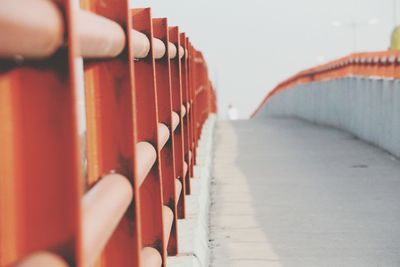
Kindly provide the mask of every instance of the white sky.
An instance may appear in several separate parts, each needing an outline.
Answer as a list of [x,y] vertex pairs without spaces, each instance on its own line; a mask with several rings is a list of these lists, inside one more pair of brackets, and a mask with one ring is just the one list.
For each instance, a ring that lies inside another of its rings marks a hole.
[[[281,81],[301,70],[350,53],[353,49],[353,36],[351,27],[345,25],[356,21],[359,25],[356,36],[357,51],[385,50],[389,45],[390,34],[394,24],[393,3],[397,1],[397,17],[400,17],[400,0],[260,0],[133,0],[131,7],[152,7],[153,17],[167,17],[170,25],[177,25],[188,34],[195,47],[203,52],[207,60],[211,79],[217,88],[220,113],[220,117],[225,117],[228,104],[232,104],[238,108],[240,117],[246,117],[256,108],[268,91]],[[343,25],[339,27],[332,27],[332,21],[340,21]],[[379,20],[379,24],[369,25],[368,21],[375,18]]]

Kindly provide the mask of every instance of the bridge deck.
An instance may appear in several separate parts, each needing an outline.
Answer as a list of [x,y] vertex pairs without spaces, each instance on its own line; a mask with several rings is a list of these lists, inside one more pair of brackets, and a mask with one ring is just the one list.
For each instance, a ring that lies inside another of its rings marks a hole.
[[369,145],[346,133],[330,128],[318,126],[298,120],[276,119],[224,122],[218,122],[217,127],[217,137],[214,163],[211,213],[212,267],[235,266],[342,266],[400,266],[400,162],[385,152]]

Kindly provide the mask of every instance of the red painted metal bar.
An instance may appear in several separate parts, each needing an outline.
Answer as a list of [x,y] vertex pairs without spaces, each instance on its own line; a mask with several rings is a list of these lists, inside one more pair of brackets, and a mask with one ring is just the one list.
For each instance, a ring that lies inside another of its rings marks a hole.
[[176,57],[177,55],[177,49],[175,45],[170,42],[168,44],[169,58],[171,59]]
[[[170,130],[166,124],[162,123],[158,123],[158,144],[160,151],[162,151],[164,146],[165,146],[170,139]],[[160,102],[162,101],[157,101]]]
[[131,38],[133,39],[132,44],[133,42],[133,51],[132,53],[135,58],[145,58],[148,54],[150,50],[150,42],[146,35],[142,33],[132,29],[131,32]]
[[155,59],[159,59],[163,58],[166,52],[167,51],[166,46],[163,41],[157,38],[153,38],[152,40],[153,44],[153,49],[154,57]]
[[[169,140],[161,150],[160,153],[160,161],[162,176],[163,198],[163,204],[169,207],[173,213],[172,227],[169,239],[165,240],[168,244],[167,245],[168,255],[176,255],[178,251],[177,224],[176,190],[175,185],[176,176],[175,169],[175,163],[174,159],[175,155],[174,148],[174,134],[172,134]],[[172,106],[171,83],[170,54],[169,56],[170,49],[167,49],[164,57],[155,62],[156,70],[157,102],[158,106],[158,116],[159,122],[165,124],[170,132],[173,133],[174,130],[172,126]],[[160,19],[153,19],[153,29],[154,37],[160,39],[165,44],[169,44],[167,19],[164,18]]]
[[[181,72],[181,62],[178,55],[175,58],[171,59],[170,68],[171,66],[171,83],[172,103],[172,107],[173,111],[179,115],[179,121],[182,122],[183,117],[181,112],[182,106],[182,95]],[[186,187],[185,182],[183,165],[184,167],[184,149],[183,128],[183,124],[180,122],[174,132],[174,141],[175,163],[175,169],[177,180],[178,178],[182,185],[182,196],[186,195],[185,191]],[[169,27],[169,38],[170,42],[176,46],[179,52],[180,42],[179,31],[178,27]],[[178,218],[185,218],[185,197],[181,197],[178,202]]]
[[194,77],[195,81],[195,91],[196,113],[196,137],[195,144],[197,148],[199,136],[201,132],[203,125],[208,115],[209,109],[208,102],[209,96],[210,98],[209,92],[211,89],[211,83],[208,79],[207,65],[201,52],[195,50],[194,63],[195,73]]
[[[73,29],[73,14],[70,1],[57,1],[57,5],[49,1],[36,4],[35,8],[44,9],[52,12],[65,14],[64,20],[56,22],[66,25],[61,39],[68,44],[55,52],[56,47],[52,45],[46,48],[39,44],[31,48],[40,50],[36,55],[49,55],[46,60],[0,60],[0,197],[0,266],[7,266],[39,250],[44,250],[61,255],[70,265],[79,265],[80,259],[79,249],[80,231],[79,199],[81,194],[79,187],[82,181],[77,126],[74,66],[74,58],[76,51]],[[32,25],[31,29],[43,34],[56,45],[61,37],[51,29],[57,25],[38,25],[38,30]],[[0,5],[15,4],[6,1]],[[21,16],[26,13],[21,8]],[[24,22],[29,24],[30,17]],[[14,45],[19,46],[15,40]]]
[[[63,45],[63,41],[65,29],[64,21],[62,12],[58,8],[56,3],[48,0],[32,0],[28,1],[20,0],[3,0],[0,12],[0,32],[8,38],[0,38],[0,56],[5,57],[10,57],[16,55],[28,58],[41,58],[50,56]],[[80,55],[87,58],[104,57],[113,57],[119,54],[123,50],[126,41],[124,31],[119,24],[109,19],[91,12],[77,9],[74,13],[76,24],[80,26],[76,30],[77,39],[79,44],[78,49]]]
[[192,172],[194,175],[194,171],[193,171],[195,163],[196,153],[196,148],[194,144],[195,135],[194,131],[195,127],[195,109],[194,98],[195,100],[194,93],[195,84],[194,73],[194,61],[193,48],[191,43],[188,39],[188,65],[189,87],[189,95],[190,99],[189,106],[189,136],[190,140],[189,140],[191,151],[191,166]]
[[194,89],[195,105],[194,109],[195,113],[195,141],[194,145],[197,149],[198,145],[198,141],[200,137],[200,117],[202,105],[201,103],[199,94],[203,89],[204,85],[202,83],[202,61],[199,55],[199,53],[195,48],[194,53],[194,57],[195,79],[195,87]]
[[146,247],[142,249],[141,256],[141,267],[153,267],[157,266],[157,267],[162,265],[162,258],[158,251],[154,248],[150,247]]
[[199,61],[200,73],[200,81],[201,85],[199,89],[198,90],[198,100],[200,108],[198,109],[199,115],[198,130],[198,136],[199,136],[202,130],[203,125],[207,118],[209,113],[209,105],[208,99],[210,95],[209,96],[209,92],[211,89],[211,83],[208,78],[208,68],[203,56],[202,52],[198,52],[198,55],[200,59]]
[[155,162],[157,158],[157,152],[154,147],[153,145],[148,142],[143,142],[143,141],[136,144],[136,151],[137,155],[141,155],[137,157],[138,179],[138,186],[141,186],[151,169],[152,169]]
[[199,134],[200,134],[205,121],[208,115],[208,109],[209,111],[208,102],[209,92],[211,85],[211,83],[208,78],[207,72],[207,66],[203,57],[201,53],[202,62],[201,67],[201,77],[202,89],[199,93],[199,100],[201,107],[199,115],[200,117]]
[[[126,42],[126,38],[123,26],[114,20],[114,16],[103,16],[91,9],[89,10],[93,12],[82,10],[76,12],[79,25],[77,29],[77,33],[79,41],[80,55],[86,58],[114,57],[120,54],[124,49]],[[107,8],[103,7],[104,12],[103,13],[110,12],[114,7],[107,6]],[[114,1],[110,3],[121,5],[125,1]],[[108,1],[104,3],[108,5]]]
[[[140,187],[141,221],[142,247],[155,247],[162,256],[163,265],[165,265],[166,259],[166,251],[164,238],[163,221],[163,214],[162,187],[160,163],[160,149],[158,146],[158,133],[157,129],[159,120],[158,115],[155,69],[155,61],[152,42],[150,42],[151,47],[148,56],[135,62],[136,104],[135,102],[137,122],[138,141],[148,142],[155,147],[157,155],[157,159],[153,166]],[[150,41],[153,37],[152,22],[150,9],[132,9],[132,23],[134,29],[145,34]]]
[[199,57],[198,52],[192,46],[191,51],[192,49],[191,61],[192,65],[191,66],[192,71],[193,89],[193,104],[191,108],[193,113],[193,145],[195,149],[194,150],[194,159],[196,164],[196,151],[198,143],[199,135],[199,129],[200,125],[199,120],[199,113],[201,106],[199,99],[199,92],[200,92],[202,88],[201,79],[201,67],[200,69],[201,60]]
[[179,116],[176,112],[172,112],[172,130],[175,131],[175,130],[178,126],[180,122],[179,120]]
[[[139,192],[137,188],[137,183],[134,179],[137,175],[135,148],[136,140],[134,110],[135,96],[132,57],[132,47],[130,35],[131,22],[129,16],[128,1],[106,0],[100,2],[93,0],[80,1],[82,8],[86,10],[115,22],[125,31],[127,44],[118,57],[102,60],[97,60],[84,59],[86,101],[88,154],[88,187],[93,186],[103,176],[111,172],[115,172],[125,176],[129,181],[134,189],[134,206],[132,202],[129,208],[125,213],[96,263],[96,266],[139,266],[140,254],[139,218]],[[84,238],[89,239],[88,233],[90,225],[83,224]],[[89,256],[83,260],[88,266],[93,263],[94,257]],[[119,196],[106,195],[112,199]]]
[[182,46],[183,45],[179,45],[178,50],[178,54],[180,59],[184,56],[185,52]]
[[[189,130],[188,117],[190,116],[187,111],[189,110],[189,94],[188,89],[189,91],[188,76],[188,63],[186,37],[186,33],[180,33],[180,43],[182,48],[185,52],[181,59],[181,63],[182,95],[182,104],[186,112],[182,119],[183,129],[184,151],[184,161],[189,164]],[[190,168],[185,174],[185,194],[189,196],[191,192],[190,181]]]
[[215,88],[213,86],[210,88],[210,92],[209,103],[210,108],[209,112],[212,113],[217,113],[218,109],[217,111],[217,97]]
[[194,175],[194,164],[192,156],[194,148],[193,146],[192,139],[192,116],[191,105],[193,101],[192,96],[192,82],[191,71],[190,44],[189,39],[187,36],[185,39],[185,50],[186,66],[187,72],[186,70],[187,80],[187,113],[186,117],[187,123],[187,128],[188,134],[187,132],[188,154],[188,160],[187,162],[189,166],[189,171],[188,169],[189,175],[188,173],[189,177],[193,177]]
[[[154,26],[149,9],[128,10],[128,0],[81,1],[82,10],[71,11],[70,1],[31,0],[28,4],[21,0],[5,0],[0,11],[0,31],[13,33],[11,37],[0,41],[0,57],[9,59],[0,59],[0,141],[0,213],[8,215],[0,217],[0,266],[165,266],[167,252],[171,255],[178,254],[177,219],[185,216],[185,190],[189,193],[191,173],[199,132],[215,100],[205,63],[195,65],[192,54],[197,54],[184,34],[180,34],[177,27],[168,28],[166,19],[154,19]],[[88,180],[83,179],[77,127],[75,74],[80,72],[74,62],[77,56],[84,56],[84,76],[86,101]],[[90,189],[83,197],[83,187]],[[26,9],[19,9],[23,3]],[[75,32],[73,24],[78,24]]]
[[19,0],[4,0],[1,2],[0,15],[0,31],[3,38],[0,39],[0,57],[8,57],[15,55],[31,58],[40,58],[52,56],[61,46],[64,40],[65,22],[62,13],[55,2],[44,0],[33,0],[29,1]]

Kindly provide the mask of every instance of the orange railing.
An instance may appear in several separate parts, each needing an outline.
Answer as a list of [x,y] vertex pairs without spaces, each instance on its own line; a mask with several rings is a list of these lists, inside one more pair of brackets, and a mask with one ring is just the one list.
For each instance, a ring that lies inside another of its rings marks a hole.
[[[81,9],[72,7],[71,1],[29,0],[5,0],[0,3],[0,32],[7,37],[0,39],[0,182],[0,266],[166,266],[166,255],[175,255],[179,252],[178,239],[178,219],[185,219],[185,196],[190,194],[190,184],[196,157],[196,150],[202,126],[210,113],[216,112],[216,96],[208,77],[207,66],[202,54],[194,48],[186,34],[179,31],[179,27],[169,27],[166,18],[152,18],[150,9],[129,9],[127,0],[81,0]],[[82,159],[78,129],[77,96],[79,73],[83,73],[85,95],[87,159]],[[83,57],[83,64],[79,64],[79,57]]]
[[254,117],[268,102],[274,95],[282,91],[293,87],[297,85],[320,81],[325,80],[329,80],[352,76],[376,77],[385,78],[400,78],[400,52],[397,50],[388,50],[390,51],[359,53],[356,53],[322,65],[302,71],[277,85],[273,90],[268,93],[256,110],[252,113],[251,117]]

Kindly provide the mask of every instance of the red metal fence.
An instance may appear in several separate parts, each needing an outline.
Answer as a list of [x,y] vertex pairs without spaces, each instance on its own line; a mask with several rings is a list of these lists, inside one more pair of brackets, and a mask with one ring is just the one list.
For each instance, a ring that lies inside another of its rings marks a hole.
[[[216,111],[216,96],[208,77],[207,66],[201,53],[195,49],[187,36],[176,27],[169,27],[166,18],[152,18],[150,9],[130,9],[126,0],[81,0],[81,10],[75,9],[69,0],[4,0],[0,4],[0,155],[0,266],[166,266],[166,255],[176,255],[179,251],[178,237],[178,218],[185,218],[185,195],[190,194],[190,179],[193,175],[198,138],[203,125],[209,114]],[[83,58],[87,138],[87,177],[85,178],[78,131],[77,90],[78,56]]]
[[400,79],[400,51],[396,50],[389,50],[387,51],[375,52],[355,53],[350,55],[328,63],[302,71],[277,85],[273,90],[269,92],[251,116],[253,117],[267,104],[268,100],[276,94],[297,85],[319,81],[336,79],[351,76],[353,76],[387,78]]

